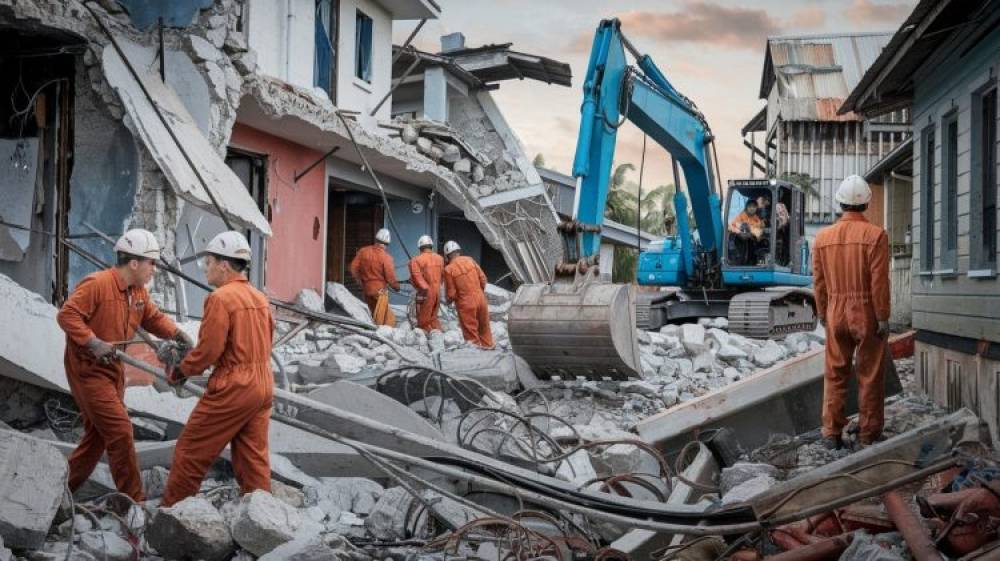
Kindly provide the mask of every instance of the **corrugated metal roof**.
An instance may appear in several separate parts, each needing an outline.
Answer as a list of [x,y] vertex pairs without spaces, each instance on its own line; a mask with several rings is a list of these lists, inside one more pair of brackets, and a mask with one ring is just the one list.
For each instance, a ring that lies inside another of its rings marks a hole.
[[835,115],[840,105],[858,83],[866,70],[877,58],[893,35],[886,33],[833,34],[790,37],[772,37],[768,39],[759,97],[766,99],[772,88],[777,85],[778,103],[781,119],[788,121],[841,121],[859,119],[855,114]]

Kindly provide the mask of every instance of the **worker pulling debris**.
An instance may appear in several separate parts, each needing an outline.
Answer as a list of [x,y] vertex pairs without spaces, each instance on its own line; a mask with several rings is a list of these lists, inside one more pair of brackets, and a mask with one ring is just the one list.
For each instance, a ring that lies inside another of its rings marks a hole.
[[443,272],[444,268],[444,259],[433,250],[434,243],[432,237],[423,234],[418,241],[418,248],[420,253],[411,260],[409,266],[410,282],[416,290],[417,318],[417,326],[428,333],[433,330],[442,331],[442,326],[438,318],[438,313]]
[[460,245],[454,241],[449,241],[445,244],[444,251],[448,262],[445,268],[446,298],[448,302],[453,302],[458,313],[460,326],[465,340],[484,348],[494,348],[494,343],[489,318],[488,302],[485,295],[486,277],[479,265],[470,257],[462,255]]
[[830,449],[843,447],[842,432],[847,423],[844,411],[847,386],[853,367],[857,374],[859,390],[859,443],[866,447],[880,438],[884,424],[884,397],[883,364],[889,331],[890,299],[888,236],[885,230],[868,222],[863,215],[871,198],[871,191],[866,181],[855,174],[844,179],[834,196],[845,213],[837,223],[820,231],[816,237],[814,273],[818,319],[827,331],[824,393],[822,418],[825,443]]
[[181,348],[190,348],[193,342],[167,315],[163,314],[151,300],[145,286],[152,278],[160,251],[159,244],[151,232],[141,229],[126,231],[113,247],[118,259],[114,267],[88,275],[82,280],[63,305],[57,316],[58,324],[66,334],[65,368],[71,392],[80,410],[84,428],[84,436],[69,459],[69,488],[74,492],[88,479],[106,451],[117,490],[140,502],[144,497],[134,445],[133,428],[124,403],[125,380],[123,364],[114,357],[116,347],[123,348],[133,337],[140,327],[162,338],[175,340]]
[[227,444],[231,445],[231,462],[242,493],[270,489],[270,467],[268,447],[268,429],[273,397],[273,378],[270,361],[274,324],[267,297],[250,285],[245,274],[251,263],[251,251],[245,236],[231,230],[217,235],[207,246],[201,258],[206,279],[216,289],[206,299],[197,345],[171,373],[171,383],[182,383],[186,377],[198,375],[210,366],[214,366],[206,391],[193,411],[178,440],[172,465],[161,505],[169,506],[197,493],[205,474]]
[[362,286],[365,299],[376,325],[383,325],[394,326],[396,322],[395,317],[389,306],[388,288],[398,291],[400,286],[395,274],[394,260],[390,254],[386,251],[386,247],[391,243],[391,236],[388,229],[382,228],[377,233],[375,237],[376,242],[359,250],[350,264],[350,270],[353,277]]

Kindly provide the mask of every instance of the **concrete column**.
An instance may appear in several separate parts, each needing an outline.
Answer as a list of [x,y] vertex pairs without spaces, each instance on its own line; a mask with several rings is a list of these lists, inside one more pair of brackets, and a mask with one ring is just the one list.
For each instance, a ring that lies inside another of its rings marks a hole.
[[442,66],[427,68],[424,73],[424,118],[444,123],[448,121],[447,82],[445,71]]

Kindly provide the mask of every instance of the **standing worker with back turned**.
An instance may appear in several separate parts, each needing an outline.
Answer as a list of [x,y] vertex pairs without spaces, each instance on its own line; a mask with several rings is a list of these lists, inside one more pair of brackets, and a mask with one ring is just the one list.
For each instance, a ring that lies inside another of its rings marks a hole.
[[202,258],[206,279],[215,289],[206,299],[197,345],[169,375],[172,384],[182,383],[185,377],[199,375],[208,367],[214,365],[206,390],[193,411],[178,440],[161,505],[167,507],[197,493],[206,472],[227,444],[231,444],[231,463],[243,494],[270,489],[268,433],[273,394],[273,377],[270,360],[274,324],[267,297],[251,285],[244,274],[251,261],[250,247],[244,235],[230,231],[217,235],[207,246]]
[[455,303],[461,329],[465,340],[484,348],[494,348],[494,343],[490,325],[488,303],[485,295],[486,279],[484,272],[472,258],[461,255],[461,247],[455,241],[449,241],[445,244],[444,251],[448,261],[445,270],[446,295],[447,301]]
[[189,337],[151,301],[145,286],[151,279],[160,253],[159,246],[152,233],[141,229],[133,229],[125,233],[114,246],[118,259],[115,267],[89,275],[81,281],[59,311],[57,321],[66,334],[65,367],[71,392],[81,412],[84,430],[83,438],[69,459],[69,489],[74,492],[87,480],[106,451],[117,490],[136,501],[145,500],[134,445],[132,424],[123,401],[125,382],[123,365],[115,356],[115,347],[131,340],[139,326],[160,338],[173,338],[182,347],[190,348],[192,343]]
[[440,302],[440,291],[444,267],[444,261],[442,257],[433,251],[434,242],[430,236],[424,235],[419,238],[418,243],[419,254],[412,259],[409,264],[410,282],[417,291],[416,299],[417,305],[417,326],[428,333],[433,330],[441,331],[442,327],[438,317],[438,310]]
[[388,304],[388,287],[398,291],[400,286],[396,278],[393,258],[386,250],[386,246],[392,241],[388,229],[382,228],[377,233],[375,237],[376,243],[362,248],[356,254],[350,265],[351,274],[358,283],[362,285],[365,299],[376,325],[395,326],[395,318]]
[[840,448],[843,444],[841,433],[847,422],[844,412],[847,385],[853,361],[859,384],[859,443],[865,447],[880,438],[884,424],[884,365],[889,329],[890,302],[888,237],[883,229],[868,222],[862,214],[871,199],[871,192],[867,182],[856,174],[843,180],[835,196],[844,213],[837,223],[818,232],[815,243],[814,276],[815,295],[819,319],[826,329],[826,361],[822,418],[824,442],[828,448]]

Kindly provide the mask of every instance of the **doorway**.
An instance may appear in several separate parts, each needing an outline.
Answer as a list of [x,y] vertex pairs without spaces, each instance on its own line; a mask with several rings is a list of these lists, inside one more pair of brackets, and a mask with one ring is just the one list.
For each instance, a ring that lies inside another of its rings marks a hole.
[[328,213],[326,274],[326,282],[336,282],[342,284],[357,297],[363,298],[362,287],[354,280],[349,271],[350,263],[359,249],[375,242],[375,235],[384,223],[384,207],[381,200],[377,196],[367,193],[333,187],[329,190]]

